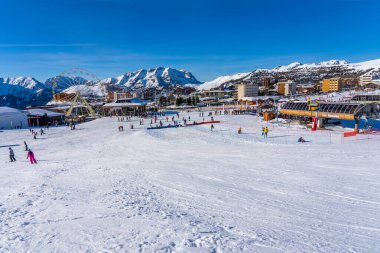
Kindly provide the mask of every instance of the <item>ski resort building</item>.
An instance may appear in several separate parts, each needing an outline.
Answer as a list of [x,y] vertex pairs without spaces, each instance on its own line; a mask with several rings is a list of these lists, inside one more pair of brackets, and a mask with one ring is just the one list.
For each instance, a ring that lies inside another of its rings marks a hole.
[[256,97],[258,96],[259,88],[257,84],[253,83],[241,83],[236,86],[237,91],[237,100],[239,101],[244,98],[247,97]]
[[343,86],[342,79],[340,78],[332,78],[330,79],[324,79],[322,85],[322,92],[337,92],[342,90]]
[[43,109],[35,108],[37,109],[29,109],[27,110],[28,114],[28,122],[29,126],[45,126],[49,124],[58,124],[60,125],[64,123],[65,119],[65,114],[63,113],[56,112]]
[[233,96],[233,91],[231,90],[203,90],[205,91],[201,91],[200,94],[202,98],[208,97],[209,98],[214,98],[215,101],[217,101],[221,99],[230,98]]
[[360,103],[367,102],[376,102],[380,103],[380,94],[357,94],[359,95],[354,95],[351,99],[351,101],[362,102]]
[[281,106],[280,114],[286,118],[319,118],[321,123],[323,119],[355,120],[356,124],[355,128],[357,129],[360,118],[364,116],[369,119],[375,119],[379,118],[380,114],[380,103],[349,103],[345,102],[339,103],[318,103],[316,110],[311,110],[307,102],[288,102]]
[[380,78],[380,72],[378,71],[370,71],[360,76],[359,81],[359,85],[362,86],[366,86],[371,83],[374,81],[372,80],[379,80]]
[[132,93],[128,92],[108,92],[106,96],[106,101],[109,102],[114,101],[114,102],[118,100],[119,99],[123,99],[132,98],[135,96]]
[[297,85],[295,82],[291,81],[287,81],[285,82],[278,82],[277,85],[277,92],[279,95],[288,96],[295,95],[297,90]]
[[103,109],[106,115],[113,115],[111,114],[120,115],[140,115],[146,112],[146,109],[147,103],[136,98],[127,98],[125,99],[120,99],[114,102],[105,104],[103,105]]
[[28,127],[28,120],[27,113],[14,108],[6,107],[0,107],[0,128],[1,130],[14,129],[19,129],[23,128]]

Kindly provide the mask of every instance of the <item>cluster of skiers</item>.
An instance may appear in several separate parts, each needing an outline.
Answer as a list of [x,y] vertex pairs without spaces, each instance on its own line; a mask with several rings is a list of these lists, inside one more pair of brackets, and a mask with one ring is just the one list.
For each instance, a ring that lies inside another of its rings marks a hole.
[[[28,146],[26,142],[24,140],[25,151],[27,151],[27,158],[25,159],[29,159],[32,165],[33,164],[37,164],[34,153],[32,151]],[[18,160],[16,160],[14,151],[10,146],[9,148],[9,154],[10,162],[15,162]]]
[[130,121],[131,120],[131,116],[127,116],[125,117],[117,117],[118,121],[119,122]]
[[[185,126],[192,120],[190,116],[180,118],[178,113],[170,117],[165,114],[165,112],[158,112],[150,115],[150,129],[157,129],[169,127],[178,127]],[[214,119],[213,115],[220,115],[224,114],[226,115],[231,114],[233,115],[240,114],[244,111],[239,110],[235,110],[229,111],[230,110],[220,111],[217,110],[212,112],[207,112],[207,117],[210,117],[211,120],[210,131],[213,132],[215,128],[214,124]],[[264,138],[268,138],[269,128],[266,126],[262,128],[262,132],[261,134]],[[118,122],[129,121],[131,120],[131,115],[126,117],[118,117]],[[199,110],[199,118],[203,118],[203,122],[205,122],[205,112]],[[300,137],[297,142],[303,143],[306,142],[304,138]],[[124,128],[121,124],[118,127],[119,132],[123,132]],[[139,120],[139,124],[142,125],[144,124],[144,119],[141,117]],[[237,130],[237,134],[242,134],[242,129],[240,126]],[[134,129],[134,125],[130,123],[130,129]],[[163,119],[158,119],[158,115],[164,117]],[[193,121],[194,125],[198,124],[194,119]],[[165,127],[164,124],[165,120],[168,123]]]
[[[33,139],[37,139],[38,133],[38,131],[34,131],[36,130],[30,128],[29,130],[33,137]],[[43,128],[41,128],[39,132],[41,136],[45,134],[45,132]]]

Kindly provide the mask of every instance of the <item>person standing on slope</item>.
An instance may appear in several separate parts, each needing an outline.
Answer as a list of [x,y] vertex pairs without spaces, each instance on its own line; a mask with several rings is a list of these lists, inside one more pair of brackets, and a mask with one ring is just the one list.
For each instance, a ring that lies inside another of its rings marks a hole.
[[9,148],[9,152],[10,162],[15,162],[16,161],[13,149],[10,147]]
[[213,131],[214,127],[213,123],[212,125],[211,123],[211,131]]
[[264,138],[267,138],[269,130],[268,127],[265,127],[264,130]]
[[27,155],[27,159],[30,159],[31,164],[37,164],[37,162],[35,158],[34,154],[31,150],[30,148]]
[[26,141],[24,141],[25,151],[28,151],[28,145],[27,145]]

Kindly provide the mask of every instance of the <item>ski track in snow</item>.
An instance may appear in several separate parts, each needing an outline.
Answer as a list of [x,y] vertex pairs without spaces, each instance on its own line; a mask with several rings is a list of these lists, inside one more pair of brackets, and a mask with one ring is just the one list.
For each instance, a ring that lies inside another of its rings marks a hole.
[[[252,116],[215,116],[222,124],[216,124],[212,133],[209,125],[163,130],[147,130],[134,119],[135,130],[129,130],[129,122],[118,123],[116,119],[105,118],[79,125],[74,132],[64,127],[52,128],[41,138],[33,140],[28,130],[6,131],[0,132],[0,146],[20,144],[14,147],[17,163],[8,163],[8,148],[0,148],[0,252],[380,252],[380,224],[379,159],[380,135],[365,140],[361,137],[342,141],[340,133],[317,132],[312,134],[308,130],[270,125],[269,139],[261,138],[261,127],[266,124]],[[21,144],[25,139],[35,154],[39,164],[32,166],[25,160],[26,154]],[[300,135],[313,142],[301,144],[296,142]],[[119,124],[124,124],[124,132],[116,131]],[[197,112],[190,115],[200,123]],[[240,136],[236,131],[240,126],[244,129]]]

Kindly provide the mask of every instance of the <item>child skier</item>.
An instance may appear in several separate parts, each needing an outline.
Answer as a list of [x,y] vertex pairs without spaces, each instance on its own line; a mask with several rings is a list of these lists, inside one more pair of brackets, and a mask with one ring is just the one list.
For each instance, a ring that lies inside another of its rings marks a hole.
[[30,148],[27,155],[27,160],[29,157],[31,164],[36,164],[37,162],[35,158],[34,154],[31,150]]
[[13,149],[10,147],[9,148],[9,152],[10,162],[15,162],[16,161]]

